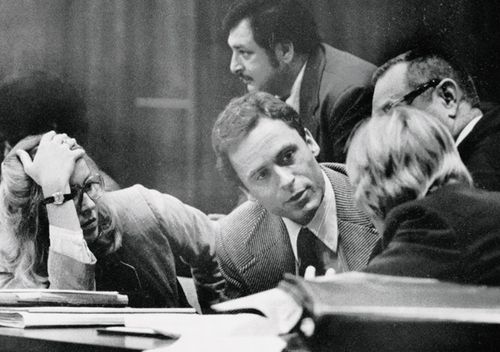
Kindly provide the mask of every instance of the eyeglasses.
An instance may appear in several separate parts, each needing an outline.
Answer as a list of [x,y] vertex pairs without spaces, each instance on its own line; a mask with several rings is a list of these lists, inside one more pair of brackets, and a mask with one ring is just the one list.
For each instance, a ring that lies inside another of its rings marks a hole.
[[73,198],[77,200],[77,204],[81,205],[83,200],[83,193],[87,194],[93,201],[97,201],[104,193],[104,181],[103,177],[99,174],[92,174],[85,180],[83,185],[73,185],[70,187]]
[[427,82],[418,86],[417,88],[398,99],[387,104],[383,109],[384,113],[388,113],[396,106],[403,103],[407,105],[411,105],[414,100],[419,96],[429,89],[437,86],[442,80],[436,78],[430,80]]

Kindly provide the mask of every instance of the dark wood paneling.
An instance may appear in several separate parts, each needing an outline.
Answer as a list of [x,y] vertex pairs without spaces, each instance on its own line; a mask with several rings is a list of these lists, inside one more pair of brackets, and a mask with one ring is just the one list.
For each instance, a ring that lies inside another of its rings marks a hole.
[[[72,1],[69,10],[67,46],[68,69],[85,85],[91,123],[89,141],[90,154],[123,186],[139,183],[174,195],[190,203],[194,203],[196,130],[193,122],[194,116],[192,111],[194,71],[194,28],[193,5],[191,1],[96,1]],[[188,103],[181,107],[162,104],[148,104],[160,100],[170,102],[174,98]]]
[[0,4],[0,79],[21,75],[32,69],[46,70],[61,74],[63,65],[64,27],[64,18],[65,0],[55,0],[48,2],[41,2],[26,0],[2,0]]
[[308,0],[318,22],[325,41],[337,47],[351,52],[379,65],[394,56],[412,48],[424,38],[447,51],[451,52],[465,65],[476,80],[479,87],[480,94],[483,99],[500,101],[500,4],[496,1],[451,0],[447,1],[425,0]]
[[[98,163],[124,186],[139,183],[173,194],[207,212],[226,212],[234,206],[239,192],[224,182],[215,169],[210,137],[212,126],[218,114],[231,98],[243,94],[245,89],[229,72],[230,51],[227,47],[225,34],[221,30],[221,21],[232,0],[145,0],[141,1],[61,0],[42,1],[24,0],[0,0],[0,78],[34,68],[47,70],[60,74],[84,92],[88,107],[90,126],[88,150]],[[500,5],[495,1],[449,0],[305,0],[315,15],[325,41],[337,47],[351,52],[377,64],[411,47],[416,40],[425,36],[434,36],[437,42],[456,53],[467,65],[476,79],[483,99],[500,101],[499,19]],[[153,107],[136,106],[137,98],[152,98]]]

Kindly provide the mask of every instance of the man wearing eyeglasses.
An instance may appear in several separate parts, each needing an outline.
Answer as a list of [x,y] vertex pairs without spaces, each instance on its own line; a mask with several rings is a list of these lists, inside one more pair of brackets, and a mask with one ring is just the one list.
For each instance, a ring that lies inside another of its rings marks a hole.
[[483,113],[479,107],[479,98],[473,80],[463,67],[452,59],[441,53],[420,49],[404,53],[388,61],[377,69],[373,75],[374,91],[372,110],[373,115],[389,113],[395,105],[411,105],[428,113],[438,119],[448,128],[455,140],[462,160],[472,174],[476,186],[487,190],[500,191],[500,108],[495,108]]

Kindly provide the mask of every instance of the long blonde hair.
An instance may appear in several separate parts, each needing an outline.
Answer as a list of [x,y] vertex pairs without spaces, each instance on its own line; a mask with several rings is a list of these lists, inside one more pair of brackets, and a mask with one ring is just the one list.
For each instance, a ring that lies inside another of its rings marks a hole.
[[404,202],[424,197],[431,189],[435,189],[452,182],[462,182],[472,187],[472,178],[461,160],[452,137],[446,127],[436,119],[421,111],[407,106],[395,108],[389,115],[374,116],[363,123],[354,133],[351,139],[346,161],[346,166],[349,177],[355,189],[354,196],[358,204],[376,220],[383,220],[392,208]]
[[[49,242],[49,232],[47,215],[45,206],[41,204],[43,197],[41,189],[25,172],[22,165],[15,152],[28,146],[38,145],[41,136],[30,136],[20,141],[5,158],[1,167],[0,196],[0,244],[0,267],[2,271],[8,272],[25,287],[33,287],[48,286],[47,267],[47,261]],[[99,235],[97,240],[89,246],[96,256],[102,256],[117,250],[121,244],[121,234],[113,211],[103,202],[98,201],[99,221]],[[37,146],[28,150],[32,157],[36,153]]]

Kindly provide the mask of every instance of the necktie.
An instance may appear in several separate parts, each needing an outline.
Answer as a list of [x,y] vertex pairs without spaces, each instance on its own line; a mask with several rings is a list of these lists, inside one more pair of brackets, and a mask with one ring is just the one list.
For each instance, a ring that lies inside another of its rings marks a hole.
[[298,235],[297,242],[297,253],[299,264],[299,275],[303,276],[306,268],[311,265],[316,268],[316,275],[324,275],[325,271],[324,268],[324,264],[322,260],[322,253],[329,249],[306,227],[302,227]]

